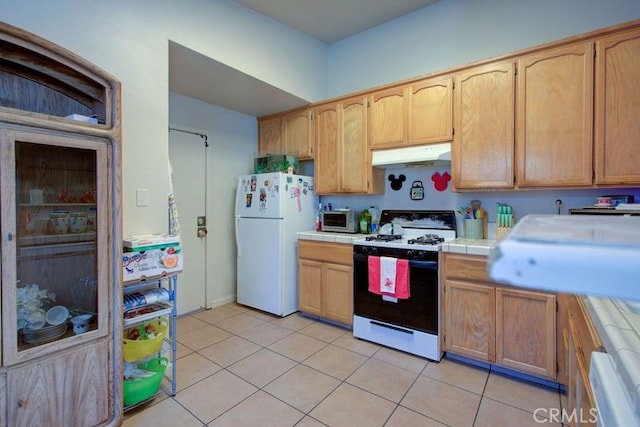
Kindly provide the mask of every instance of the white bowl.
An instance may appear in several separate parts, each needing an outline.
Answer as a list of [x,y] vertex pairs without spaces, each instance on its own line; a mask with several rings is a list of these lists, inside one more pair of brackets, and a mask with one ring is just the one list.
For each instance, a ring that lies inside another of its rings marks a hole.
[[45,316],[45,320],[51,325],[59,325],[67,321],[69,315],[69,311],[66,307],[62,306],[54,306],[47,311]]

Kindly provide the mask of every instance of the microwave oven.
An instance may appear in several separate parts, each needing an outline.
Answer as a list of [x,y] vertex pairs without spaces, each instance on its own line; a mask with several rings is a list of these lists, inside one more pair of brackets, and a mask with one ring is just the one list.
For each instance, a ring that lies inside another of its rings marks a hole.
[[357,233],[358,228],[357,215],[355,211],[348,209],[337,209],[339,210],[325,211],[322,212],[321,225],[321,230],[323,231],[349,233]]

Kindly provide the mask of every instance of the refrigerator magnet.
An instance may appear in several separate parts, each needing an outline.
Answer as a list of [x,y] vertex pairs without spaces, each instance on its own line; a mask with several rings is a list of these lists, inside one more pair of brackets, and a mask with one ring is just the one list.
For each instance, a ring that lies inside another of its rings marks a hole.
[[246,196],[246,207],[249,208],[251,207],[252,203],[252,195],[251,193],[247,193]]
[[260,208],[261,209],[266,209],[267,200],[267,196],[266,191],[264,188],[261,188],[259,192]]
[[251,190],[252,192],[256,191],[257,181],[257,180],[256,176],[252,176],[251,179]]

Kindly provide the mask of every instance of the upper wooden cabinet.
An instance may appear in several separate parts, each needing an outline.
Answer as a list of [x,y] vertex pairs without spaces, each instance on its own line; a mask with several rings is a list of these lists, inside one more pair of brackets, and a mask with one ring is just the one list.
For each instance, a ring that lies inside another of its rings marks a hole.
[[514,184],[514,105],[515,73],[513,61],[506,61],[472,68],[455,76],[454,115],[455,121],[452,154],[453,187],[457,190],[469,190],[493,188],[512,188]]
[[316,110],[315,128],[316,142],[314,187],[317,194],[353,193],[370,194],[378,194],[384,191],[384,170],[371,167],[371,154],[367,142],[367,97],[354,97],[337,102],[318,106]]
[[441,78],[424,79],[405,86],[401,86],[376,92],[371,95],[370,104],[370,143],[371,149],[381,149],[448,141],[452,140],[452,81],[450,77]]
[[265,156],[269,154],[281,154],[284,152],[283,139],[283,131],[282,116],[276,116],[274,117],[262,118],[258,119],[259,133],[258,150],[259,156]]
[[397,147],[406,145],[406,96],[404,87],[395,87],[370,94],[370,121],[369,125],[370,135],[370,149]]
[[640,79],[638,75],[640,68],[640,30],[636,29],[601,39],[596,42],[595,145],[595,183],[608,185],[615,184],[640,184]]
[[310,108],[301,110],[283,115],[283,139],[284,153],[290,155],[295,156],[301,160],[305,160],[313,158],[314,135],[313,116],[313,110]]
[[425,79],[410,85],[406,88],[407,94],[407,121],[408,145],[416,145],[447,141],[451,141],[453,136],[452,113],[452,80],[449,76],[445,78]]
[[[577,36],[439,73],[420,79],[406,81],[332,101],[333,107],[323,104],[316,104],[335,120],[341,120],[338,105],[346,99],[367,99],[368,116],[358,123],[366,123],[365,136],[368,151],[452,141],[453,191],[499,190],[537,188],[633,187],[640,185],[640,119],[640,80],[636,77],[640,64],[640,20]],[[353,181],[342,175],[346,172],[361,173],[357,167],[345,170],[346,161],[329,166],[329,156],[342,157],[342,153],[328,153],[329,147],[346,148],[340,136],[333,142],[328,140],[326,123],[319,126],[308,108],[260,120],[260,154],[274,151],[297,155],[303,159],[319,156],[310,149],[305,153],[305,141],[312,137],[313,130],[324,129],[326,134],[316,137],[316,150],[320,147],[317,141],[324,141],[325,151],[320,174],[326,181],[327,192],[347,192],[337,180]],[[348,192],[376,193],[370,186],[364,191],[361,182]]]
[[300,160],[307,160],[313,158],[314,137],[313,114],[313,108],[308,108],[278,115],[264,117],[258,119],[259,131],[258,152],[260,156],[265,156],[269,154],[285,154],[297,157]]
[[583,43],[524,56],[518,60],[518,74],[516,139],[518,163],[517,170],[517,185],[521,187],[588,186],[592,185],[593,103],[593,43]]

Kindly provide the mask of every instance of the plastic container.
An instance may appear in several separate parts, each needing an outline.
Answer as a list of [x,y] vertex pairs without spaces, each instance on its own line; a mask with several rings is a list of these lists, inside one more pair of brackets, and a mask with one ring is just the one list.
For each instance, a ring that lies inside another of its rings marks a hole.
[[149,377],[132,380],[125,380],[123,384],[123,400],[124,406],[130,406],[148,399],[156,394],[160,387],[167,366],[169,362],[167,358],[159,357],[148,361],[137,366],[139,368],[155,373]]
[[[139,340],[123,339],[123,357],[125,361],[130,362],[149,356],[159,351],[167,331],[168,326],[168,322],[166,318],[162,318],[141,325],[143,326],[150,324],[154,327],[156,334],[155,338],[144,340]],[[140,325],[126,329],[123,336],[128,337],[131,330],[139,328]]]

